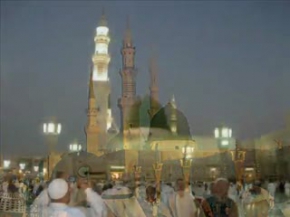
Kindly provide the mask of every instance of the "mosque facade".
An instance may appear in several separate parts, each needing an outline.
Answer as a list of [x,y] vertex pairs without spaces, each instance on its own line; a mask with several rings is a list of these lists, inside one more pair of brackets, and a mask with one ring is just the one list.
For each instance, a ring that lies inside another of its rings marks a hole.
[[100,179],[113,179],[121,177],[123,173],[132,173],[137,166],[141,168],[142,176],[148,179],[154,179],[153,163],[162,162],[163,166],[161,177],[163,181],[170,181],[182,176],[181,159],[186,158],[191,159],[191,165],[190,170],[191,180],[212,180],[218,177],[236,178],[236,171],[243,171],[242,176],[246,179],[277,177],[286,174],[290,174],[289,150],[290,144],[290,117],[289,123],[285,129],[266,135],[256,139],[239,143],[239,147],[246,153],[242,163],[237,167],[232,157],[232,152],[238,148],[232,130],[224,125],[216,128],[211,136],[203,136],[191,135],[189,124],[184,114],[179,110],[174,96],[164,105],[160,104],[159,97],[157,58],[151,57],[149,67],[150,79],[149,94],[142,97],[138,96],[136,91],[137,81],[137,68],[135,64],[136,47],[135,47],[130,26],[128,20],[121,49],[122,66],[120,71],[122,92],[118,102],[121,118],[119,128],[116,124],[112,114],[110,96],[112,90],[109,77],[109,64],[111,60],[109,52],[110,35],[107,21],[103,13],[94,37],[95,48],[92,60],[88,90],[87,121],[85,126],[86,140],[86,151],[69,153],[59,153],[53,152],[45,161],[44,167],[55,167],[54,171],[63,169],[71,174],[84,175],[88,170],[93,177]]

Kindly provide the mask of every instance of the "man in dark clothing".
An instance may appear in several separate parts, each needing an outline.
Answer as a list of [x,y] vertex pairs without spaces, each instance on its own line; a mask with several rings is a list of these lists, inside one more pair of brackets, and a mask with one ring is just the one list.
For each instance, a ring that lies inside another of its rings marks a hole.
[[217,179],[214,184],[212,191],[212,195],[206,198],[202,201],[202,206],[204,213],[206,217],[238,217],[238,209],[236,204],[233,200],[228,197],[229,182],[225,179],[220,178],[222,179]]

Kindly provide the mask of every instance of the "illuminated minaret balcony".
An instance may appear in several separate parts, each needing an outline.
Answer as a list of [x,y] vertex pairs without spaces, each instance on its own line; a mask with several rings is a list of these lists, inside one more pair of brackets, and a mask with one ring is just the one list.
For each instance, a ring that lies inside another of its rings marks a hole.
[[109,29],[106,25],[105,19],[103,14],[100,24],[101,25],[96,28],[96,34],[94,39],[95,45],[95,50],[92,59],[94,67],[93,74],[93,80],[96,81],[109,81],[108,72],[108,66],[110,62],[110,56],[108,52],[108,49],[110,41],[109,33]]

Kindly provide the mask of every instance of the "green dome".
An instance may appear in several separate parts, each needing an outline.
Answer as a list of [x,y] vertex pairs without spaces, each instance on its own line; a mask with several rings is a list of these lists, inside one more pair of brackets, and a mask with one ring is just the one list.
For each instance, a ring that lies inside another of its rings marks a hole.
[[[154,131],[157,132],[162,132],[160,131],[166,132],[173,139],[191,139],[190,127],[189,126],[187,119],[183,113],[175,107],[172,103],[168,103],[168,104],[159,110],[153,117],[150,123],[150,132],[149,137],[152,137],[149,139],[156,139],[160,138],[160,134],[159,136],[158,133],[154,133]],[[172,124],[175,124],[176,128],[176,133],[171,132],[171,128]],[[164,138],[163,134],[161,137]]]

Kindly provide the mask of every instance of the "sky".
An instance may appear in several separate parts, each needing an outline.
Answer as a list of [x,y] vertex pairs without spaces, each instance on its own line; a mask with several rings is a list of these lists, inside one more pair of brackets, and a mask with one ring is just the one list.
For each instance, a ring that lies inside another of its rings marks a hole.
[[6,157],[15,154],[44,154],[47,150],[41,126],[50,117],[55,116],[63,126],[58,145],[59,150],[66,150],[71,142],[76,141],[85,144],[84,128],[86,121],[86,114],[89,71],[92,64],[91,59],[94,49],[93,37],[101,15],[102,8],[105,8],[111,39],[109,50],[111,57],[109,72],[112,88],[112,104],[114,117],[119,124],[119,110],[116,102],[121,93],[121,81],[119,73],[121,66],[121,56],[120,51],[128,15],[130,20],[134,43],[136,47],[137,93],[143,97],[148,92],[149,80],[148,63],[153,48],[157,56],[160,99],[163,104],[167,103],[174,93],[178,107],[186,115],[193,135],[212,135],[215,127],[223,123],[232,128],[235,137],[241,139],[254,138],[285,126],[285,117],[290,111],[290,2],[280,1],[115,1],[1,1],[1,48],[1,146]]

